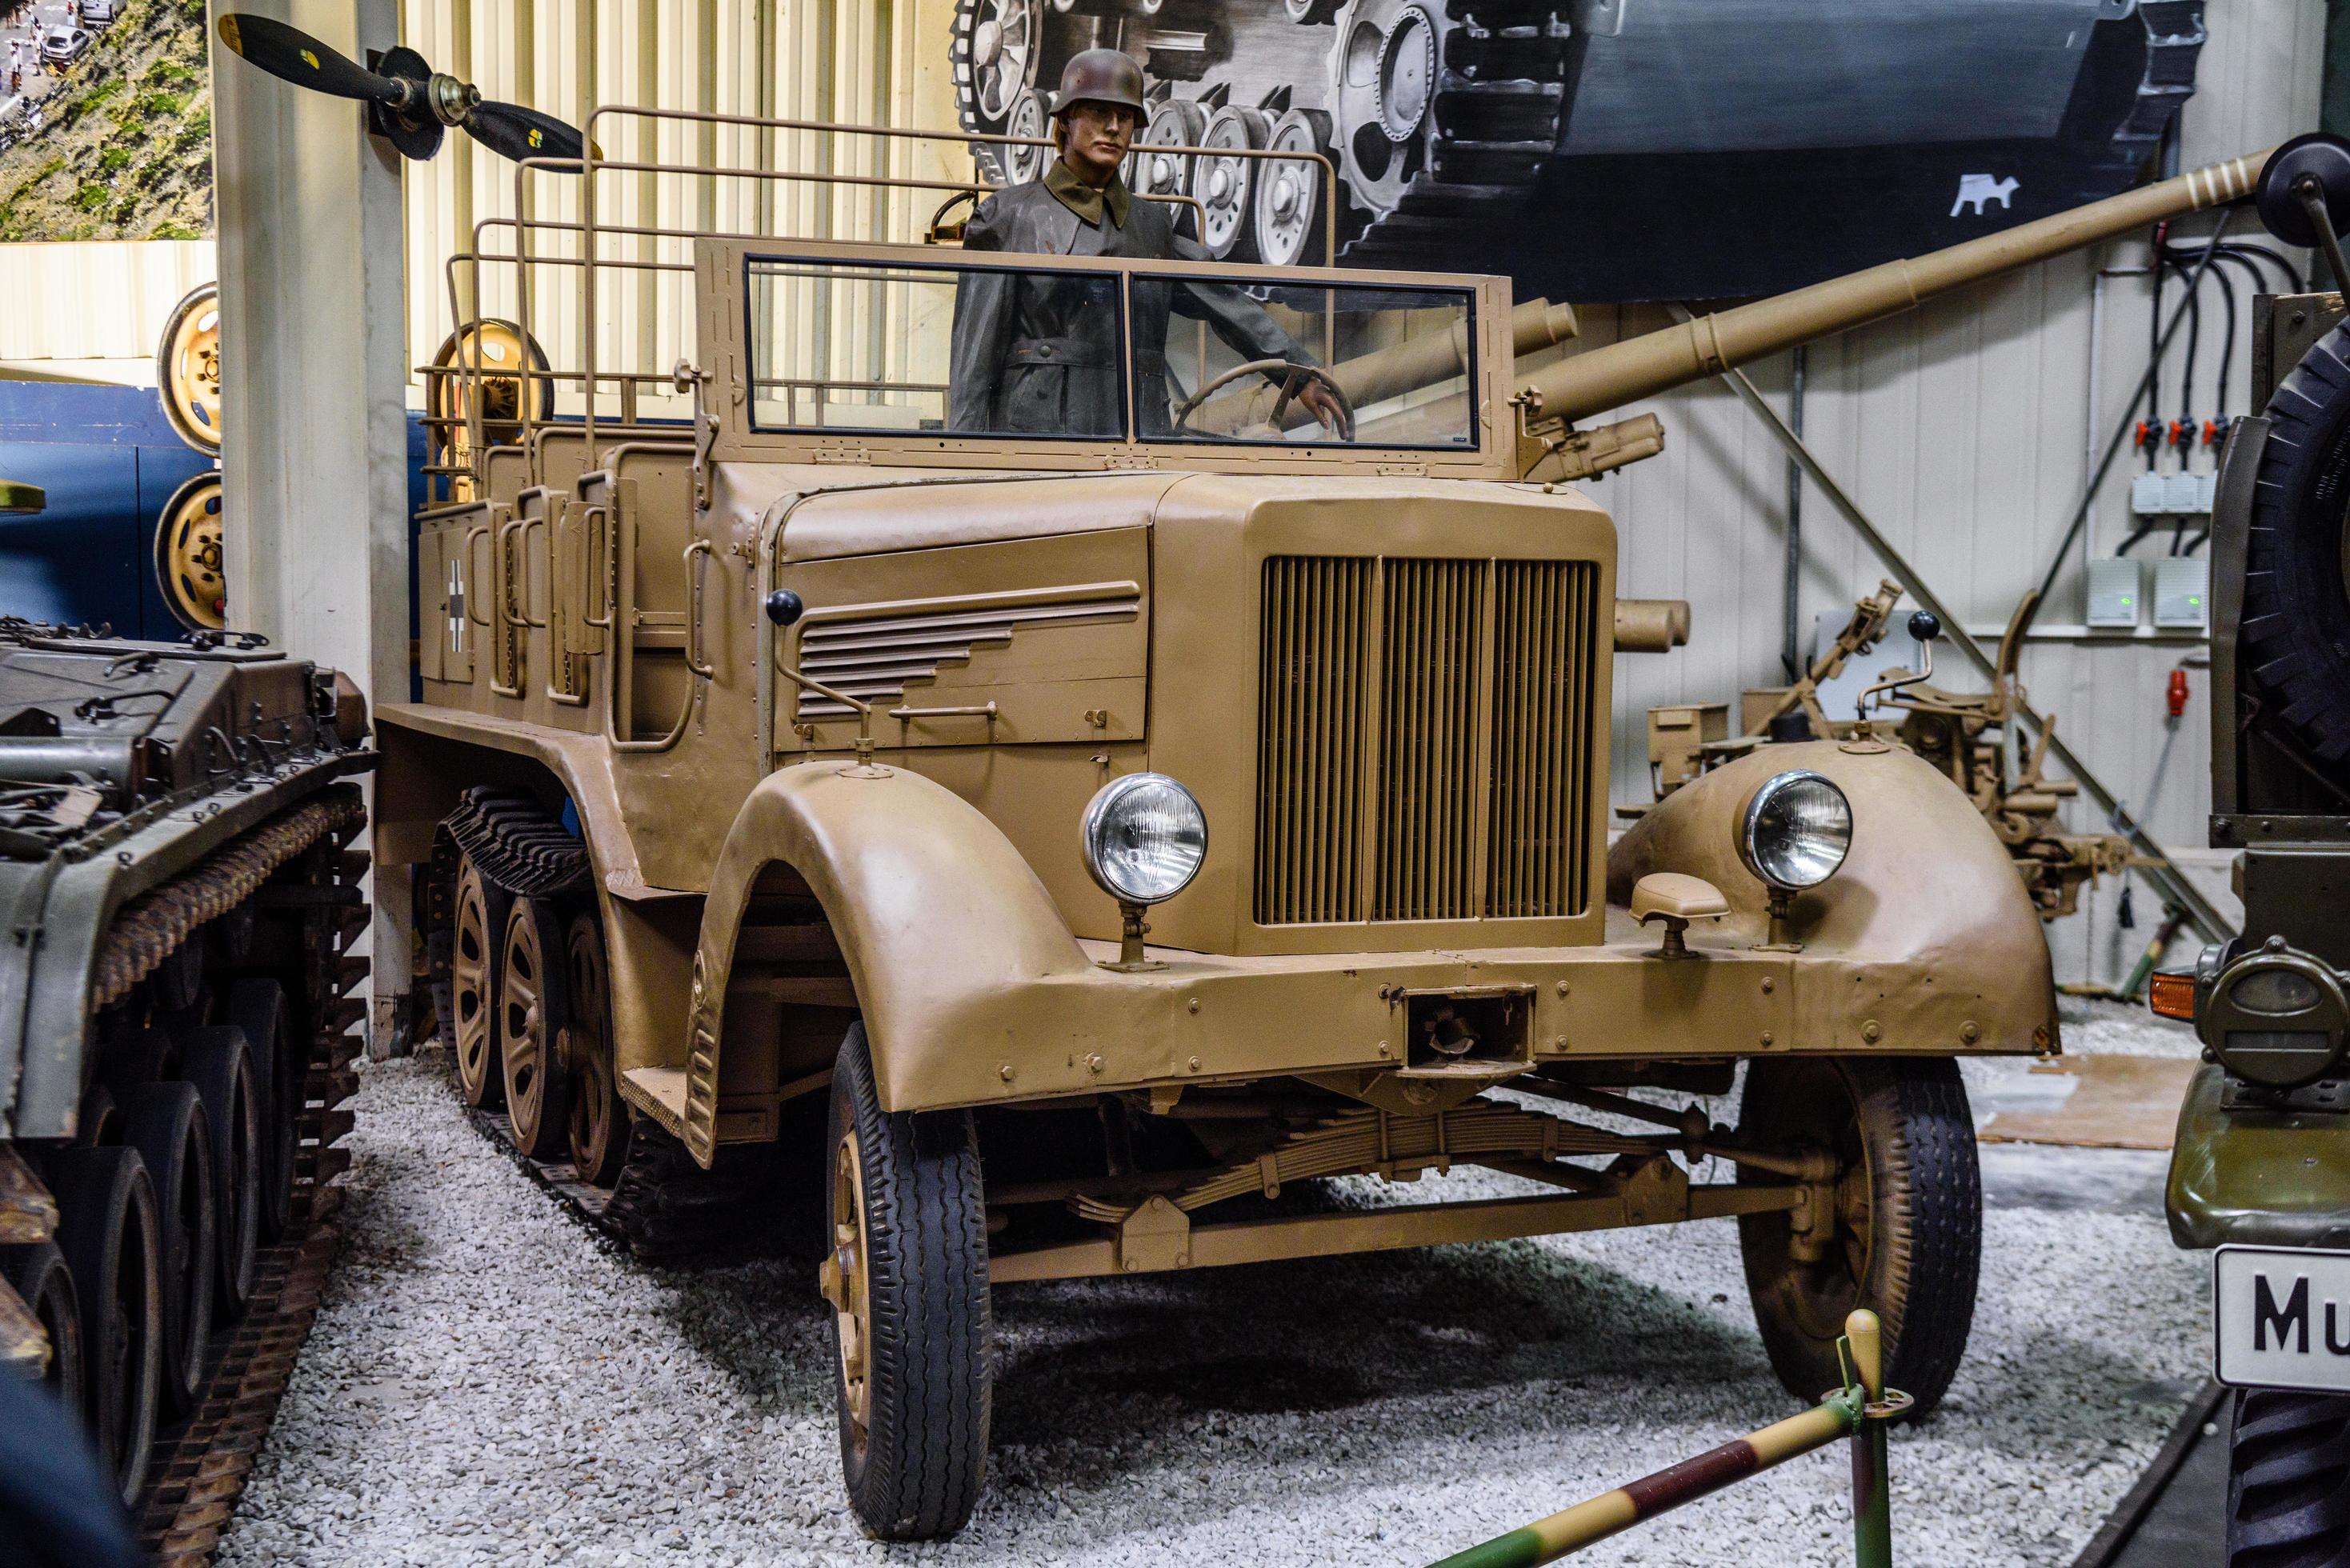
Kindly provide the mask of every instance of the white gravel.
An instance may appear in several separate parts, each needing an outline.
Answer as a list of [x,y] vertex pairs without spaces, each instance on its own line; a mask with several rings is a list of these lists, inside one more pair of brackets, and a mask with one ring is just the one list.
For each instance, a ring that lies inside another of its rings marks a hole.
[[[444,1086],[442,1057],[435,1052],[364,1071],[344,1248],[317,1324],[220,1559],[223,1563],[818,1563],[912,1559],[954,1564],[1408,1564],[1426,1562],[1789,1413],[1753,1332],[1731,1223],[1104,1282],[1006,1286],[994,1293],[1000,1362],[989,1490],[972,1526],[948,1544],[887,1548],[862,1538],[838,1489],[827,1320],[806,1266],[770,1261],[700,1271],[641,1266],[585,1231],[473,1129]],[[1988,1214],[1983,1285],[1970,1352],[1942,1416],[1894,1436],[1896,1542],[1908,1564],[2066,1563],[2150,1456],[2202,1372],[2205,1264],[2171,1248],[2158,1209],[2113,1213],[2069,1201],[2058,1179],[2036,1200]],[[1690,1565],[1849,1563],[1846,1459],[1832,1449],[1591,1550],[1577,1562]],[[1474,1173],[1402,1189],[1412,1199],[1516,1189],[1507,1179]]]

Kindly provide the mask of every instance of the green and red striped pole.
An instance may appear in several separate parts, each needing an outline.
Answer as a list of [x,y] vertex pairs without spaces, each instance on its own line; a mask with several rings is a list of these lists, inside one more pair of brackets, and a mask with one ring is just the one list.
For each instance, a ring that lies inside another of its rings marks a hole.
[[1854,1438],[1853,1461],[1856,1550],[1859,1568],[1891,1568],[1885,1418],[1908,1405],[1887,1401],[1883,1389],[1879,1326],[1875,1314],[1863,1309],[1849,1315],[1846,1345],[1855,1380],[1810,1410],[1442,1560],[1430,1568],[1535,1568],[1765,1469],[1846,1438]]

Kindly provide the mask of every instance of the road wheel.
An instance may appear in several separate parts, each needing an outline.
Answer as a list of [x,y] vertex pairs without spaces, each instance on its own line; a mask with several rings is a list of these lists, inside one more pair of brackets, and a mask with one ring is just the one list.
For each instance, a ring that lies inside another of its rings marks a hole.
[[2237,1391],[2230,1450],[2226,1562],[2230,1568],[2319,1568],[2350,1559],[2350,1398],[2305,1393],[2255,1389]]
[[460,1093],[467,1106],[478,1108],[496,1106],[503,1092],[494,1014],[499,961],[499,938],[504,930],[511,897],[484,878],[468,856],[460,866],[455,892],[448,1027]]
[[[1887,1382],[1915,1397],[1920,1413],[1933,1409],[1946,1392],[1964,1353],[1976,1297],[1981,1228],[1981,1186],[1972,1122],[1957,1065],[1948,1059],[1778,1057],[1750,1062],[1742,1103],[1740,1140],[1757,1148],[1793,1155],[1830,1156],[1839,1174],[1804,1235],[1786,1211],[1742,1217],[1742,1251],[1761,1334],[1775,1372],[1791,1393],[1808,1402],[1843,1383],[1835,1345],[1849,1311],[1866,1305],[1884,1322]],[[1741,1185],[1782,1185],[1786,1179],[1744,1166]]]
[[516,897],[504,928],[498,985],[497,1046],[504,1096],[514,1141],[524,1152],[537,1159],[559,1158],[567,1149],[570,1082],[557,1043],[567,1017],[561,927],[548,900]]
[[0,1250],[0,1273],[29,1308],[47,1335],[51,1355],[43,1384],[67,1410],[80,1411],[86,1400],[86,1362],[78,1301],[72,1275],[60,1251],[52,1241]]
[[59,1206],[58,1247],[72,1275],[79,1309],[85,1368],[84,1409],[101,1461],[127,1505],[140,1493],[156,1427],[163,1332],[156,1208],[145,1166],[134,1149],[118,1147],[63,1151],[51,1161],[47,1174]]
[[178,1415],[192,1407],[204,1383],[218,1270],[213,1153],[204,1110],[195,1086],[184,1082],[149,1084],[133,1092],[128,1102],[125,1141],[141,1156],[155,1192],[163,1331],[161,1361],[161,1404],[165,1415]]
[[572,920],[566,943],[567,999],[571,1015],[563,1035],[563,1056],[572,1079],[567,1129],[568,1152],[579,1179],[598,1187],[612,1187],[618,1180],[627,1153],[629,1117],[618,1093],[610,1022],[605,949],[595,916],[583,912]]
[[260,1106],[262,1166],[259,1240],[266,1245],[282,1238],[290,1224],[299,1122],[307,1064],[294,1049],[287,1003],[281,984],[273,979],[249,978],[235,981],[229,993],[225,1021],[244,1033],[253,1061]]
[[260,1098],[251,1053],[243,1032],[228,1025],[192,1030],[182,1047],[183,1071],[201,1096],[211,1137],[218,1260],[216,1304],[220,1314],[232,1318],[242,1313],[252,1293],[259,1241],[263,1154]]
[[823,1291],[836,1311],[838,1418],[845,1479],[853,1508],[868,1532],[885,1540],[931,1539],[952,1534],[969,1519],[983,1482],[990,1416],[990,1324],[985,1222],[974,1127],[968,1111],[886,1114],[880,1109],[862,1023],[851,1027],[838,1055],[831,1098],[829,1193],[834,1250],[820,1268]]

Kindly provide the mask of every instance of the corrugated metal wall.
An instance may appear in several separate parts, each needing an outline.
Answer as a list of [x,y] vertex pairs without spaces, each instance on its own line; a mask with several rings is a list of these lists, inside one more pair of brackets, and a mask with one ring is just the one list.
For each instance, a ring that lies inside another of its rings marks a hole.
[[0,297],[10,304],[0,311],[0,364],[98,379],[151,385],[159,337],[172,309],[190,289],[214,277],[214,249],[210,240],[7,244],[0,247]]
[[[476,82],[487,97],[534,104],[586,126],[597,105],[627,104],[772,119],[950,129],[955,121],[947,53],[953,0],[656,0],[541,7],[508,0],[406,0],[407,40],[436,66]],[[597,177],[598,225],[770,232],[835,237],[905,237],[918,232],[943,193],[740,179],[705,180],[615,170]],[[958,143],[899,141],[619,116],[607,109],[591,130],[607,160],[882,173],[907,179],[968,179],[969,156]],[[477,223],[516,213],[516,169],[461,138],[436,161],[409,170],[410,338],[418,362],[428,359],[455,325],[443,262]],[[691,348],[691,287],[680,272],[634,269],[599,273],[598,365],[662,370]],[[576,293],[565,268],[533,268],[531,327],[557,367],[580,363]],[[576,176],[539,174],[523,197],[536,218],[575,223],[580,214]],[[692,259],[685,241],[649,237],[606,240],[598,254],[674,266]],[[511,268],[491,267],[482,275],[481,313],[511,318],[518,312]],[[577,256],[570,235],[534,230],[533,254]],[[512,252],[513,227],[484,230],[484,252]],[[473,311],[469,268],[456,278],[463,314]]]
[[[2086,444],[2106,436],[2146,365],[2149,286],[2140,277],[2107,280],[2095,402],[2089,396],[2091,287],[2097,268],[2144,265],[2146,245],[2131,242],[2051,262],[1809,350],[1804,431],[1827,468],[1973,628],[1996,630],[2046,566],[2090,472]],[[1787,478],[1782,452],[1727,389],[1711,383],[1656,400],[1669,431],[1669,452],[1596,487],[1621,528],[1624,594],[1690,598],[1696,621],[1690,647],[1669,656],[1618,659],[1616,800],[1647,799],[1645,711],[1651,705],[1731,697],[1742,687],[1777,684]],[[2164,743],[2163,688],[2172,667],[2206,650],[2200,638],[2083,636],[2083,577],[2077,547],[2039,618],[2048,632],[2030,644],[2021,672],[2037,707],[2060,718],[2060,732],[2127,802],[2143,802]],[[2261,149],[2316,124],[2324,10],[2322,0],[2213,0],[2197,95],[2185,109],[2184,166]],[[2148,819],[2157,838],[2208,864],[2208,678],[2190,670],[2191,700]],[[1851,530],[1806,488],[1802,621],[1845,607],[1885,575]],[[2115,929],[2111,883],[2086,914],[2053,929],[2062,979],[2114,979],[2143,946],[2159,912],[2141,888],[2135,933]],[[2207,287],[2193,408],[2179,408],[2175,350],[2161,413],[2210,415],[2219,295]],[[2125,453],[2093,512],[2100,553],[2110,554],[2126,531],[2130,456]],[[1783,410],[1791,362],[1785,356],[1753,369],[1758,386]],[[2227,413],[2245,413],[2247,357],[2239,340]],[[1586,326],[1594,337],[1644,325],[1592,310]],[[2246,211],[2230,224],[2234,235],[2255,237],[2258,222]],[[2076,828],[2096,829],[2090,809],[2074,806]]]

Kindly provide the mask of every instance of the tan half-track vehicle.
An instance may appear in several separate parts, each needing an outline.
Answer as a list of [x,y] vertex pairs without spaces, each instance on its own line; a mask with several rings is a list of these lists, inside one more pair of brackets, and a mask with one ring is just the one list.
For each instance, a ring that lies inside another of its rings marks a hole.
[[[1959,1055],[2057,1050],[2047,947],[2005,847],[1948,775],[1882,738],[1773,747],[1704,774],[1608,842],[1612,662],[1680,641],[1687,607],[1617,597],[1617,533],[1596,500],[1563,483],[1657,450],[1654,419],[1579,432],[1571,421],[1999,270],[2242,192],[2241,162],[1933,256],[1513,375],[1516,358],[1572,333],[1572,316],[1487,278],[1072,258],[678,231],[598,223],[598,166],[570,226],[504,221],[532,256],[507,345],[529,352],[531,300],[567,299],[577,332],[525,386],[459,352],[434,374],[468,457],[421,523],[421,702],[382,709],[377,854],[420,868],[439,1010],[463,1095],[640,1247],[743,1229],[821,1184],[847,1490],[868,1529],[896,1538],[953,1532],[979,1496],[988,1438],[991,1287],[1736,1216],[1764,1344],[1789,1389],[1807,1400],[1838,1381],[1835,1339],[1856,1303],[1884,1315],[1892,1383],[1933,1405],[1960,1361],[1977,1287],[1980,1190]],[[1021,363],[1097,377],[1088,429],[1043,430],[958,385],[957,321],[1016,276],[1089,300],[1087,337]],[[1318,1201],[1299,1184],[1344,1176],[1406,1182],[1465,1165],[1525,1179],[1523,1194],[1451,1202]],[[647,273],[691,300],[674,371],[644,363],[656,327],[608,324],[588,303],[637,300]],[[1200,321],[1245,289],[1296,352],[1248,360]],[[1625,1093],[1727,1094],[1745,1063],[1737,1126]],[[1350,417],[1325,429],[1295,402],[1305,379],[1336,389]],[[617,146],[619,118],[711,118],[604,109],[588,132]],[[720,176],[637,161],[609,182]]]

